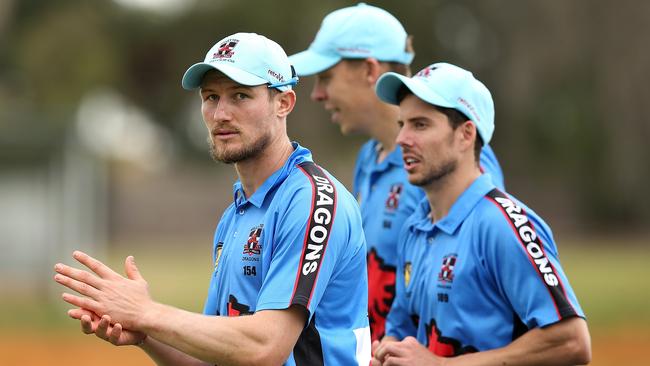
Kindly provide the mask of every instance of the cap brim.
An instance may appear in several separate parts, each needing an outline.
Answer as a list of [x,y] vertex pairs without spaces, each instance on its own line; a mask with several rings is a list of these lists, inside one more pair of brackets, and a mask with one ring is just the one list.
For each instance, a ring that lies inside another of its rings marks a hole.
[[268,83],[268,81],[264,79],[235,67],[224,63],[207,63],[203,62],[192,65],[185,73],[182,79],[182,88],[189,90],[195,89],[200,87],[205,73],[211,70],[219,70],[231,79],[240,84],[250,86],[260,85]]
[[430,88],[421,80],[410,78],[393,72],[389,72],[382,75],[377,82],[375,90],[379,99],[387,103],[395,105],[399,105],[399,101],[397,99],[398,92],[402,86],[405,86],[415,95],[426,102],[433,105],[448,108],[454,107],[454,104],[448,101]]
[[294,67],[298,76],[307,76],[322,72],[330,68],[336,64],[342,59],[338,56],[325,56],[309,50],[305,50],[289,57],[289,60]]

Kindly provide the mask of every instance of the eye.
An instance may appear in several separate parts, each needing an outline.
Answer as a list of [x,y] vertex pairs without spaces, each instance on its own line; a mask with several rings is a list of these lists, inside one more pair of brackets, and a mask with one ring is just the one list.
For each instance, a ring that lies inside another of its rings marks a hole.
[[236,92],[234,96],[236,100],[241,100],[248,99],[249,97],[247,94],[240,92],[237,93]]
[[417,129],[422,129],[426,127],[426,124],[425,123],[420,121],[416,121],[415,123],[414,121],[414,127]]
[[397,122],[398,125],[401,129],[404,125],[404,122],[400,120],[398,121]]
[[203,96],[203,100],[206,101],[216,101],[220,98],[215,94],[207,94]]

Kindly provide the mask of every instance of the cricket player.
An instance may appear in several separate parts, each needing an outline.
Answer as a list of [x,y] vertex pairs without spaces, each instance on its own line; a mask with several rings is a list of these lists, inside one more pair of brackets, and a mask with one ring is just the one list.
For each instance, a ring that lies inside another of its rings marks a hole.
[[489,143],[494,131],[494,106],[489,90],[468,71],[448,63],[434,63],[410,78],[394,73],[384,74],[377,83],[376,92],[382,100],[400,107],[400,131],[396,141],[402,148],[404,164],[410,182],[424,189],[426,196],[405,224],[400,236],[398,252],[397,294],[386,323],[386,335],[381,343],[375,341],[373,365],[572,365],[589,363],[591,355],[590,339],[583,312],[562,268],[550,228],[537,214],[515,198],[499,188],[479,169],[479,152],[483,144]]
[[[414,56],[409,37],[401,23],[391,14],[380,8],[361,3],[357,5],[336,10],[325,17],[315,39],[308,49],[290,57],[299,76],[316,75],[314,87],[311,93],[311,99],[321,103],[331,114],[332,121],[340,125],[341,132],[345,135],[358,134],[369,136],[370,140],[362,146],[357,158],[354,175],[353,192],[360,204],[368,251],[369,299],[369,314],[372,339],[381,339],[384,334],[384,323],[395,294],[396,250],[398,234],[406,218],[412,214],[417,204],[424,196],[424,192],[419,188],[409,184],[403,164],[400,148],[394,143],[399,130],[397,123],[399,110],[396,106],[382,102],[374,92],[375,83],[380,76],[389,71],[410,75],[410,65]],[[496,185],[503,188],[503,173],[491,148],[486,144],[481,155],[481,168],[490,173]]]
[[354,198],[333,176],[313,162],[310,151],[289,139],[286,130],[286,118],[295,105],[296,96],[292,88],[297,79],[284,51],[277,43],[255,33],[237,33],[220,40],[208,52],[204,61],[190,66],[181,82],[185,89],[199,89],[203,119],[208,130],[212,156],[215,160],[233,165],[239,177],[233,188],[233,202],[223,214],[214,235],[213,258],[214,268],[203,314],[192,313],[159,303],[151,298],[147,284],[130,256],[125,261],[126,279],[86,253],[74,252],[73,257],[94,273],[58,263],[54,280],[83,295],[63,294],[63,300],[79,308],[69,311],[70,316],[81,321],[82,329],[116,345],[138,345],[159,365],[368,365],[370,361],[370,338],[367,315],[367,290],[366,249],[359,210]]

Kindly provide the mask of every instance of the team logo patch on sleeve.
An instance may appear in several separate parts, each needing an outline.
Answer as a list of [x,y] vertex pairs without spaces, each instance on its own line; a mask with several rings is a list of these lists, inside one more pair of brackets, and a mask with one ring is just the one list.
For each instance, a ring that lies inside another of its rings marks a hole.
[[312,162],[304,162],[298,166],[309,179],[312,185],[312,197],[311,208],[306,231],[300,263],[292,296],[291,304],[301,304],[308,308],[318,275],[323,257],[325,253],[335,215],[336,199],[336,192],[334,183],[329,179],[322,169]]
[[543,245],[525,211],[512,200],[503,193],[496,189],[487,194],[488,198],[496,204],[509,222],[518,240],[522,246],[530,261],[535,267],[538,274],[548,290],[555,306],[560,319],[567,317],[576,315],[574,308],[568,301],[565,290],[555,269],[544,251]]

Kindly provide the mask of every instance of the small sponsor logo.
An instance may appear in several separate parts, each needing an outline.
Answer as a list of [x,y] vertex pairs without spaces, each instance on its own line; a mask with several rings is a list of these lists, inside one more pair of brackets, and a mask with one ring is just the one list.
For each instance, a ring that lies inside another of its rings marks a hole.
[[406,262],[404,268],[404,283],[405,287],[408,287],[410,283],[411,278],[412,264],[411,262]]
[[218,242],[216,251],[214,267],[214,270],[216,270],[218,266],[222,252],[223,246],[223,242]]
[[268,74],[272,76],[272,77],[276,79],[280,82],[284,82],[285,80],[283,76],[279,73],[269,69],[268,72]]
[[471,113],[476,122],[480,122],[481,120],[474,107],[467,101],[464,98],[460,97],[458,99],[459,103],[466,106]]
[[347,47],[338,47],[337,50],[339,52],[355,53],[362,54],[369,54],[370,52],[370,50],[356,47],[351,47],[353,48]]

